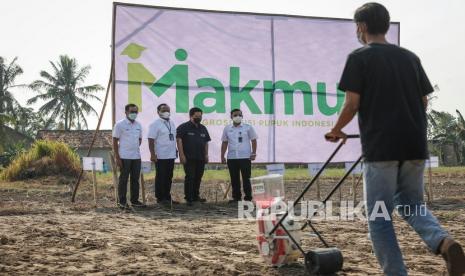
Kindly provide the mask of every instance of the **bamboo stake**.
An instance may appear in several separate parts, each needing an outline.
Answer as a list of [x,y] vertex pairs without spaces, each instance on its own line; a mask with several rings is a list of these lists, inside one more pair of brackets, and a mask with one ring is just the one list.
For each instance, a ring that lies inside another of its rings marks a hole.
[[118,173],[117,168],[114,157],[112,152],[110,150],[109,154],[112,171],[113,180],[114,192],[115,202],[117,206],[119,200],[118,197]]
[[433,201],[433,192],[432,188],[433,184],[432,176],[431,161],[428,168],[429,181],[428,190],[428,201],[431,202]]
[[320,183],[319,179],[318,178],[316,181],[317,197],[318,200],[321,200]]
[[[113,72],[114,62],[112,59],[111,67],[110,71],[111,71],[110,77],[108,83],[106,93],[101,111],[97,125],[92,141],[90,145],[86,157],[90,157],[91,152],[97,136],[99,132],[101,123],[106,106],[110,90],[111,85],[113,78]],[[71,203],[75,201],[75,197],[84,171],[82,168],[75,185],[74,186],[74,187],[71,199]]]
[[142,196],[142,201],[145,205],[146,201],[145,184],[144,178],[144,175],[141,171],[140,178],[140,184]]
[[93,188],[94,202],[96,208],[97,206],[97,181],[96,172],[94,168],[92,171],[93,184]]
[[228,185],[226,189],[223,184],[222,182],[221,185],[220,183],[222,189],[224,193],[223,199],[229,199],[229,191],[231,187],[231,183],[228,183]]

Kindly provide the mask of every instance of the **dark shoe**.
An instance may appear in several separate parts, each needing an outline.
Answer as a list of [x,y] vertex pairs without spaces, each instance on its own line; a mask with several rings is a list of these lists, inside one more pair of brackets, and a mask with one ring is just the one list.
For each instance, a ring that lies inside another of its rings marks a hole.
[[239,201],[240,200],[232,199],[227,202],[230,204],[237,204]]
[[244,197],[244,201],[252,201],[252,197]]
[[122,204],[118,203],[117,205],[119,209],[124,210],[131,210],[130,206],[126,203],[124,204]]
[[461,245],[451,238],[445,237],[441,243],[440,249],[440,253],[446,262],[447,269],[450,276],[461,276],[465,274],[465,256]]
[[207,200],[204,198],[200,198],[200,197],[196,199],[193,200],[196,202],[205,203]]
[[170,201],[168,200],[161,200],[156,202],[159,203],[157,204],[164,206],[169,206],[170,205]]
[[146,204],[143,203],[139,201],[135,201],[137,202],[133,202],[131,203],[132,207],[136,207],[141,208],[146,207]]

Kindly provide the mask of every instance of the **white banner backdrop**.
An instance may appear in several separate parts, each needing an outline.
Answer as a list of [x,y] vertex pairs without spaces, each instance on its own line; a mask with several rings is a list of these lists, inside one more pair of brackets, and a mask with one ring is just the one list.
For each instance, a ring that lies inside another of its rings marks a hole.
[[[239,108],[243,111],[245,122],[250,124],[256,129],[258,136],[257,162],[274,163],[312,163],[325,161],[337,145],[324,141],[323,135],[333,127],[343,103],[344,93],[336,89],[347,55],[356,48],[360,47],[355,34],[355,24],[350,20],[207,11],[153,7],[115,3],[113,38],[114,75],[113,96],[113,117],[116,122],[124,117],[124,106],[128,103],[136,103],[141,111],[137,119],[142,125],[145,138],[150,123],[157,118],[156,108],[161,102],[171,106],[172,120],[178,125],[189,119],[188,110],[196,105],[204,110],[203,123],[208,129],[212,140],[209,147],[210,162],[220,162],[221,135],[225,125],[230,123],[229,113],[232,108]],[[355,161],[360,155],[360,140],[349,140],[333,161]],[[399,23],[392,23],[387,40],[398,45]],[[144,138],[141,148],[143,160],[149,160],[148,141]],[[350,134],[358,134],[356,119],[344,130]]]

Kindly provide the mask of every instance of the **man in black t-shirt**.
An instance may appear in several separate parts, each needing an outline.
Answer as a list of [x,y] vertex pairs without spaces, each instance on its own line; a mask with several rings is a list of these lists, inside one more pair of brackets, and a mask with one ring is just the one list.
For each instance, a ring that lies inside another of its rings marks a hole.
[[465,257],[461,246],[448,235],[424,204],[423,197],[423,178],[425,161],[428,157],[426,132],[427,124],[426,114],[427,96],[433,89],[423,69],[419,59],[415,54],[403,48],[388,43],[385,38],[390,22],[389,13],[384,6],[377,3],[368,3],[357,9],[354,17],[357,27],[357,37],[364,46],[352,52],[348,57],[338,88],[346,93],[346,100],[335,127],[325,135],[326,139],[333,142],[347,138],[342,130],[358,112],[358,117],[364,161],[364,190],[369,231],[375,253],[385,275],[408,275],[404,264],[391,219],[392,213],[395,207],[399,213],[416,231],[434,253],[440,254],[444,257],[450,275],[461,275],[465,273]]
[[189,110],[190,120],[180,125],[179,125],[176,131],[177,143],[179,152],[180,162],[184,165],[185,177],[184,187],[185,191],[185,199],[188,205],[192,205],[193,202],[205,202],[205,198],[200,198],[199,193],[201,180],[204,173],[205,164],[208,163],[208,142],[211,140],[207,129],[201,122],[203,113],[200,108],[194,107]]

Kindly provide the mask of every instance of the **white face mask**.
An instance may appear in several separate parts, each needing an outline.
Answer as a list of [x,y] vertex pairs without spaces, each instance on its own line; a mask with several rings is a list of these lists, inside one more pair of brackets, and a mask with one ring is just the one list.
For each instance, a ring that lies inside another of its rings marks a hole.
[[242,122],[242,116],[234,116],[236,117],[232,117],[234,118],[232,119],[234,123],[238,123],[237,124]]
[[160,113],[159,114],[162,119],[169,119],[170,117],[170,112],[162,112]]
[[133,121],[137,118],[137,113],[129,113],[128,116],[129,119]]

